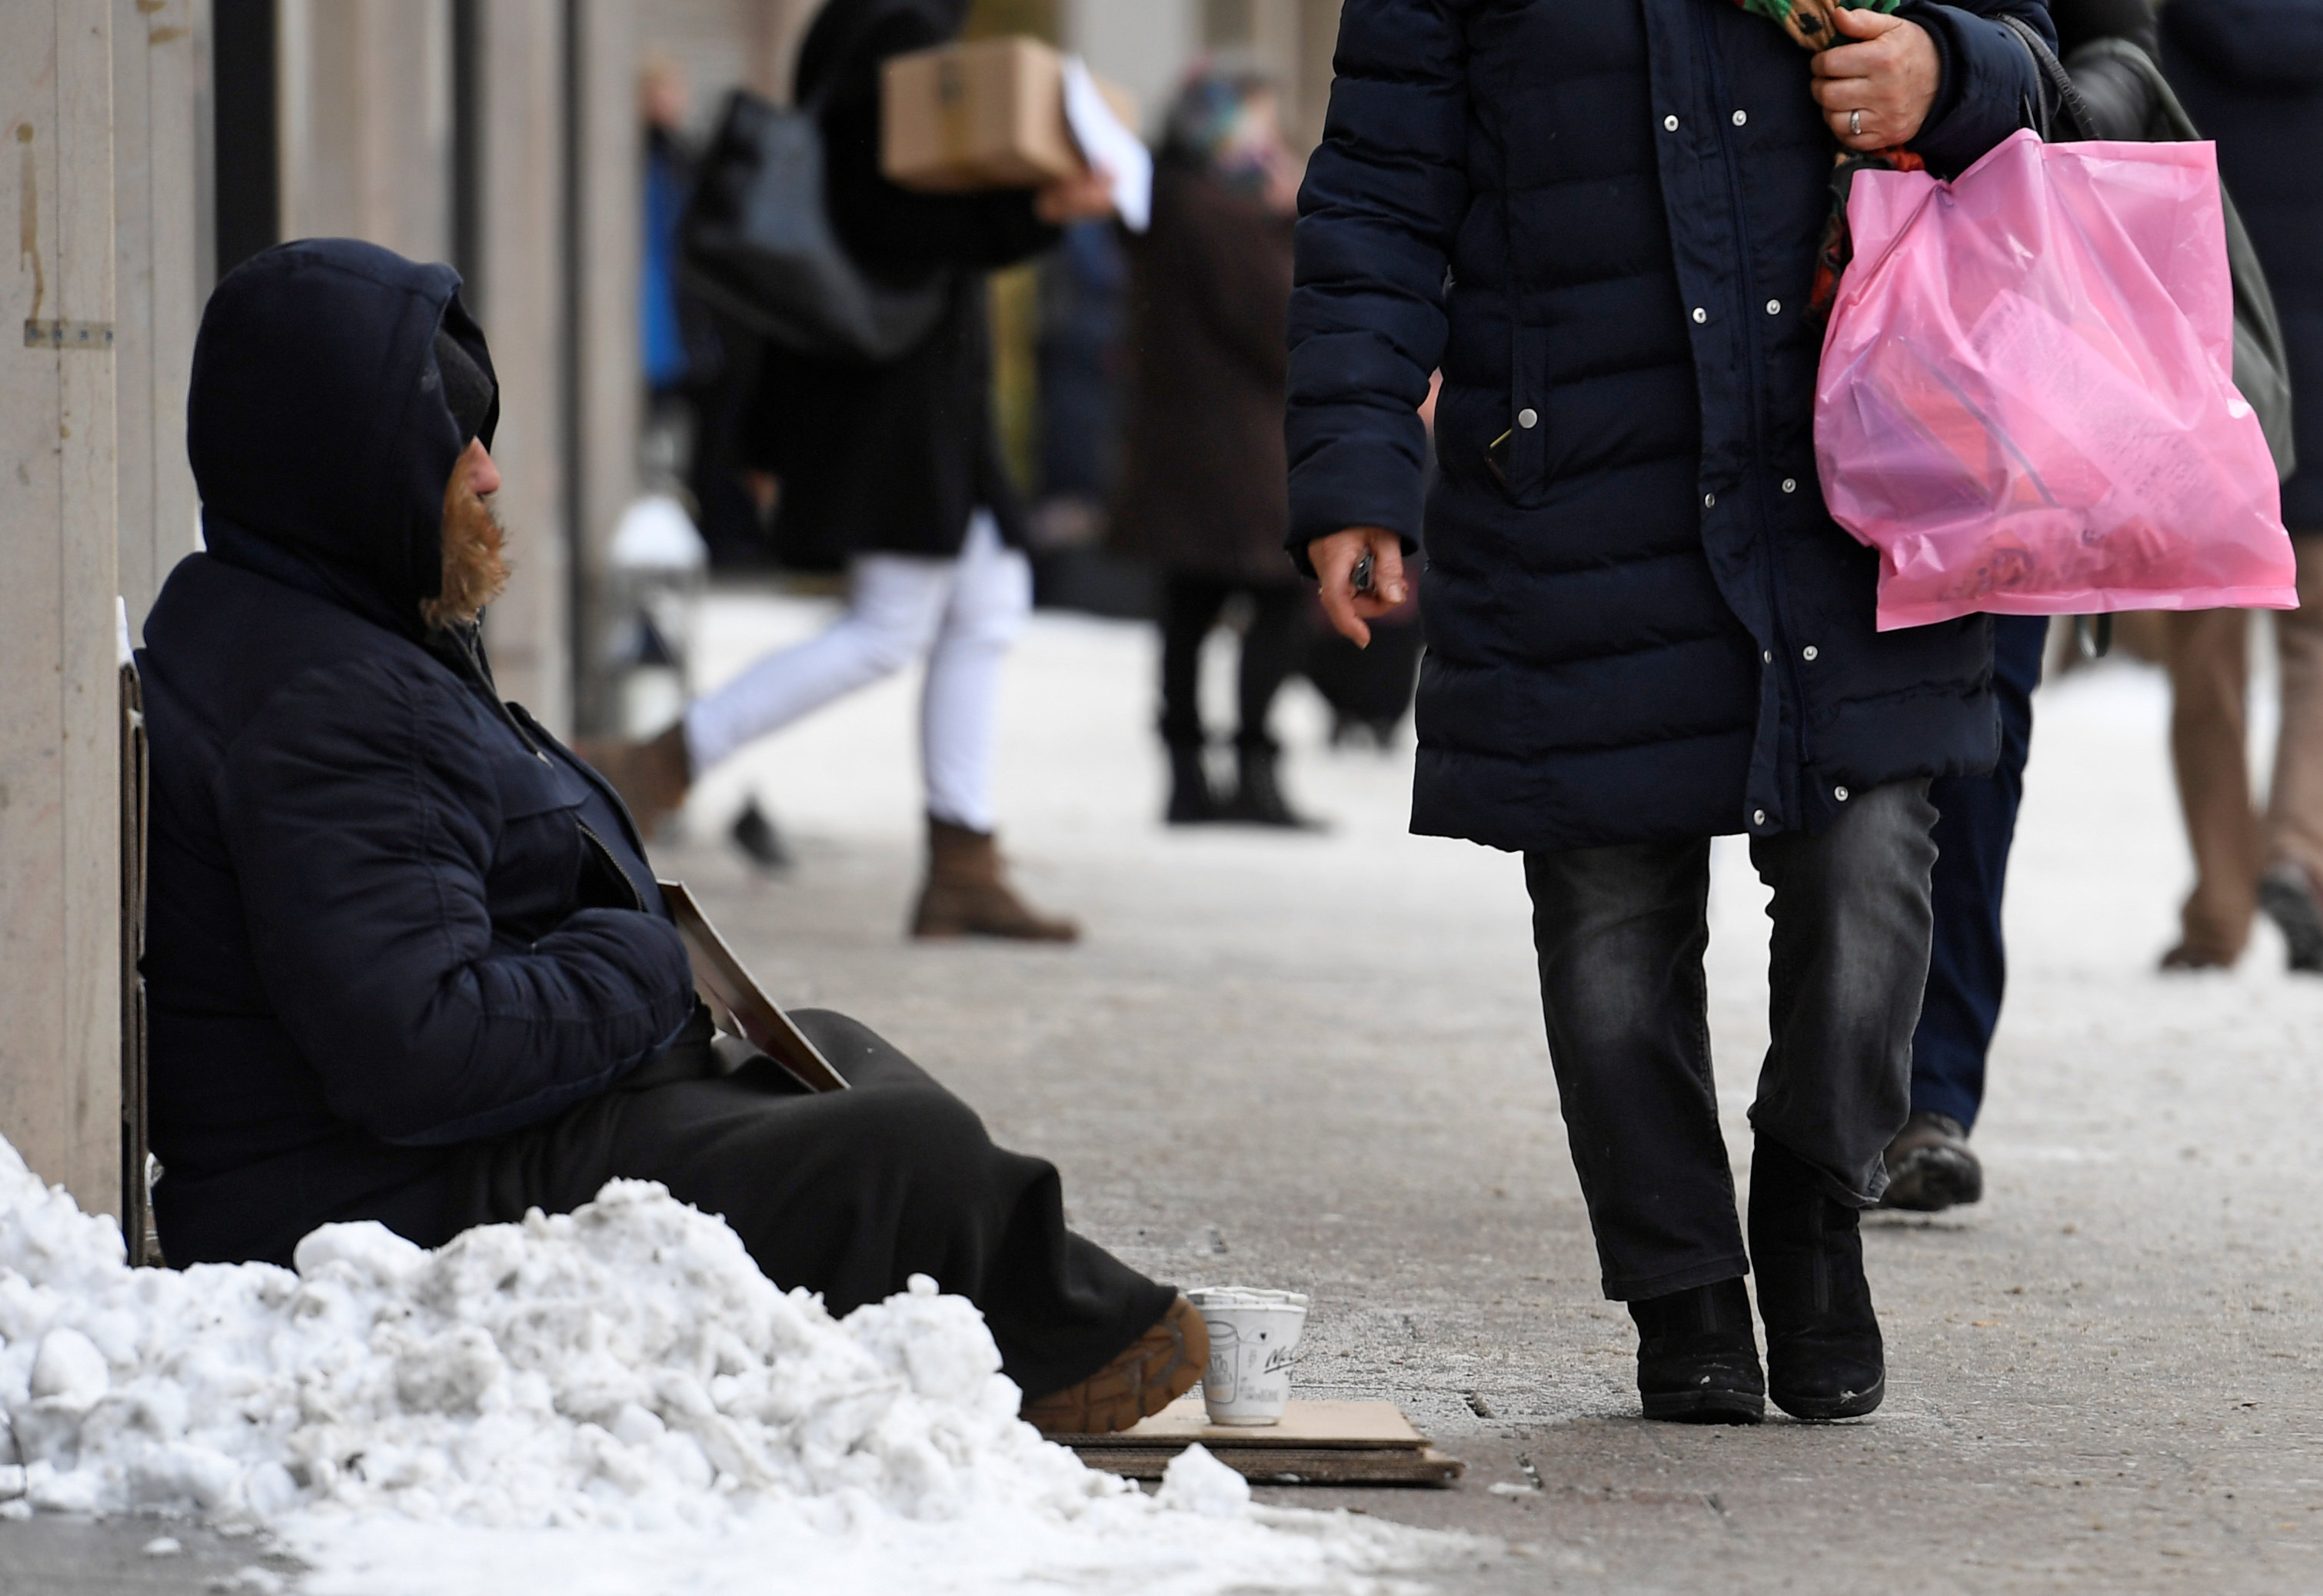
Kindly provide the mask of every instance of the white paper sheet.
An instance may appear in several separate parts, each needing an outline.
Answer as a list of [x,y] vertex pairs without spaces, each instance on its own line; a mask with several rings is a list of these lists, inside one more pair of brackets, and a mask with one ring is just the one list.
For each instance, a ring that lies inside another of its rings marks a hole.
[[1125,125],[1098,89],[1083,59],[1073,55],[1065,63],[1065,106],[1069,124],[1087,161],[1112,174],[1114,206],[1122,221],[1132,232],[1143,233],[1150,220],[1152,168],[1151,153],[1134,132]]

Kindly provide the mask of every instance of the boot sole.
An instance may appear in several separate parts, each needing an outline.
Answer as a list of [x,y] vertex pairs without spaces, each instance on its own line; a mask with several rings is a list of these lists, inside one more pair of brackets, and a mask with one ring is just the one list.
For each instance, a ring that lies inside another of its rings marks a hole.
[[1885,1399],[1885,1374],[1868,1390],[1827,1398],[1786,1397],[1778,1390],[1770,1393],[1777,1406],[1794,1418],[1804,1422],[1819,1423],[1866,1416],[1878,1408]]
[[1648,1421],[1741,1426],[1755,1425],[1764,1420],[1765,1398],[1740,1391],[1716,1390],[1641,1394],[1643,1416]]

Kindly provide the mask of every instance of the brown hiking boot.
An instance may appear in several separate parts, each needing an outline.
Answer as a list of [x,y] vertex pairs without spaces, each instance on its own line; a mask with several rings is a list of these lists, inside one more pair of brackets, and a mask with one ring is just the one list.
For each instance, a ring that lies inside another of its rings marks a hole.
[[1206,1323],[1189,1300],[1180,1294],[1161,1319],[1094,1375],[1062,1390],[1025,1402],[1019,1416],[1048,1435],[1108,1434],[1126,1429],[1158,1412],[1198,1383],[1209,1359],[1209,1340]]
[[650,841],[661,822],[683,805],[690,788],[692,774],[682,719],[650,740],[627,743],[577,738],[573,746],[575,753],[601,775],[628,806],[642,837]]
[[922,940],[970,935],[1042,941],[1072,942],[1079,939],[1079,927],[1070,919],[1041,915],[1024,903],[1005,882],[995,837],[929,817],[930,858],[928,876],[913,920],[910,935]]

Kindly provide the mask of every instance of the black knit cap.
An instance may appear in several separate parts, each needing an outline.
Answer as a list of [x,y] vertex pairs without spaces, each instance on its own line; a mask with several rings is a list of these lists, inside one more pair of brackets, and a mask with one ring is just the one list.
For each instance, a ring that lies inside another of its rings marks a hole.
[[438,330],[434,339],[434,353],[447,408],[460,427],[464,445],[482,433],[491,412],[495,384],[448,331]]

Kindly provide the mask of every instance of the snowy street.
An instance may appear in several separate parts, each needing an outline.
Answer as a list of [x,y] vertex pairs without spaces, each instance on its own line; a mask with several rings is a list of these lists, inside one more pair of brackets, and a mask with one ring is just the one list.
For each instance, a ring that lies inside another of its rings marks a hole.
[[[1029,895],[1085,922],[1078,949],[907,944],[900,933],[919,871],[914,677],[892,681],[751,750],[697,792],[685,839],[660,850],[782,1002],[846,1010],[886,1034],[980,1109],[1000,1142],[1059,1163],[1074,1223],[1143,1270],[1181,1285],[1241,1283],[1313,1293],[1299,1393],[1393,1399],[1469,1470],[1451,1491],[1261,1490],[1262,1502],[1333,1508],[1506,1540],[1502,1556],[1450,1541],[1419,1579],[1440,1591],[2282,1590],[2310,1582],[2323,1531],[2323,1319],[2314,1214],[2323,1194],[2323,981],[2288,977],[2271,929],[2231,977],[2157,977],[2189,871],[2167,771],[2160,674],[2128,662],[2082,671],[2042,693],[2008,907],[2014,970],[1977,1144],[1988,1172],[1986,1201],[1929,1219],[1882,1215],[1867,1223],[1867,1256],[1891,1361],[1887,1406],[1864,1423],[1727,1431],[1639,1423],[1628,1316],[1602,1299],[1539,1028],[1520,869],[1512,857],[1404,833],[1410,752],[1325,749],[1321,705],[1302,686],[1279,710],[1293,801],[1337,822],[1324,838],[1163,829],[1148,628],[1043,614],[1011,658],[1001,740],[1002,835]],[[0,1594],[269,1589],[255,1546],[137,1519],[96,1526],[50,1517],[0,1524]],[[1763,897],[1739,843],[1718,850],[1710,985],[1730,1149],[1747,1158],[1744,1111],[1765,1035]],[[708,602],[698,647],[703,683],[826,620],[827,604],[732,592]],[[721,834],[747,787],[779,819],[800,858],[786,876],[750,876]],[[809,1571],[700,1569],[701,1590],[849,1589],[841,1557]],[[1228,1582],[1143,1585],[1096,1567],[1030,1575],[1005,1589],[1196,1591]],[[417,1566],[313,1591],[449,1590],[440,1570]],[[166,1529],[186,1551],[151,1558],[139,1549]]]

